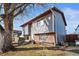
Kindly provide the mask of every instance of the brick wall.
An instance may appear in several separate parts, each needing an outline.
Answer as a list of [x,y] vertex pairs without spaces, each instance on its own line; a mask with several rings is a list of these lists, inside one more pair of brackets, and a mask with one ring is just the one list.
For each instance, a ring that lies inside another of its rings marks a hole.
[[36,43],[40,43],[39,36],[38,35],[34,35],[34,40]]
[[[36,43],[45,43],[46,45],[52,45],[52,46],[55,46],[55,34],[52,33],[51,35],[49,32],[48,34],[39,34],[39,35],[34,35],[34,39]],[[41,42],[41,38],[40,37],[42,36],[46,38],[43,42]],[[42,35],[40,36],[40,35]]]
[[47,35],[48,37],[46,41],[50,44],[53,44],[51,45],[55,46],[55,35],[54,34],[51,34]]

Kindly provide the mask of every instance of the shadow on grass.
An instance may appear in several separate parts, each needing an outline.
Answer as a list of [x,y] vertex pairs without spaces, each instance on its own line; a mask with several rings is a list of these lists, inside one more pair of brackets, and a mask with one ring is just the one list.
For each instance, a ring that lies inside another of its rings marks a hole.
[[43,49],[52,50],[62,50],[64,49],[60,49],[55,47],[35,47],[31,48],[16,48],[15,51],[23,51],[34,50],[45,50]]

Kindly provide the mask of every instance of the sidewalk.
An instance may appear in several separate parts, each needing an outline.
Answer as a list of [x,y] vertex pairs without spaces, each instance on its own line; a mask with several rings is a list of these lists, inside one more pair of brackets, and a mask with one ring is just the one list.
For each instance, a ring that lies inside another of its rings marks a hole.
[[[65,52],[65,56],[79,56],[79,54],[75,52],[75,51],[79,51],[79,47],[69,47],[65,49],[64,53]],[[74,52],[73,52],[74,51]]]
[[65,54],[64,56],[79,56],[79,54],[73,52],[65,51],[64,50]]

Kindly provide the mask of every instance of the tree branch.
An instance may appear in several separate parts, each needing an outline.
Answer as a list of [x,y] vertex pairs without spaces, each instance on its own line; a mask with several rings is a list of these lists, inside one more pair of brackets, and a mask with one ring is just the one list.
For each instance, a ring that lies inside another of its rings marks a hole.
[[25,3],[24,3],[19,6],[13,9],[10,13],[11,14],[12,13],[19,8],[25,5]]
[[[12,13],[19,8],[25,5],[25,4],[26,3],[22,4],[19,6],[15,8],[9,13],[7,14],[11,14]],[[1,14],[0,17],[3,18],[4,18],[4,15],[6,14]]]
[[23,12],[28,5],[29,5],[31,4],[27,4],[23,7],[24,8],[20,10],[13,16],[15,17],[20,14],[23,13]]

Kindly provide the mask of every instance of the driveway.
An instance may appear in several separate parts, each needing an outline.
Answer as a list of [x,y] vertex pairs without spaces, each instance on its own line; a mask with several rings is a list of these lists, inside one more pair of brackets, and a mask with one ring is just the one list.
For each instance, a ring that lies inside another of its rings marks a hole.
[[65,48],[65,56],[79,56],[79,47],[67,47],[69,48]]

